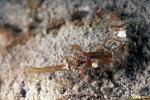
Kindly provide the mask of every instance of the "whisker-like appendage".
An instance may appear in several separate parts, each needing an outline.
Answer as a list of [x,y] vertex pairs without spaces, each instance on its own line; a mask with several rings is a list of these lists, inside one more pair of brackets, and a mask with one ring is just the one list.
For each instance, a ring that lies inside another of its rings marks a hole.
[[52,66],[41,68],[32,67],[28,68],[28,72],[34,74],[44,73],[51,72],[51,73],[54,72],[60,71],[64,71],[65,70],[64,66],[65,68],[65,65],[55,65],[57,66]]

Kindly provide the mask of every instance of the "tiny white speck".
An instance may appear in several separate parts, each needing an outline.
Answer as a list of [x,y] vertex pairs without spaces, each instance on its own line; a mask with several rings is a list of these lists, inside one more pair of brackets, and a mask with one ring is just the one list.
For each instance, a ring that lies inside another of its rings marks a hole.
[[80,12],[81,11],[89,11],[90,10],[89,6],[84,6],[86,7],[80,7],[78,8]]
[[117,36],[120,37],[125,38],[126,36],[126,30],[121,30],[120,32],[119,30]]
[[97,68],[98,67],[98,63],[96,62],[92,62],[92,66],[93,68]]

